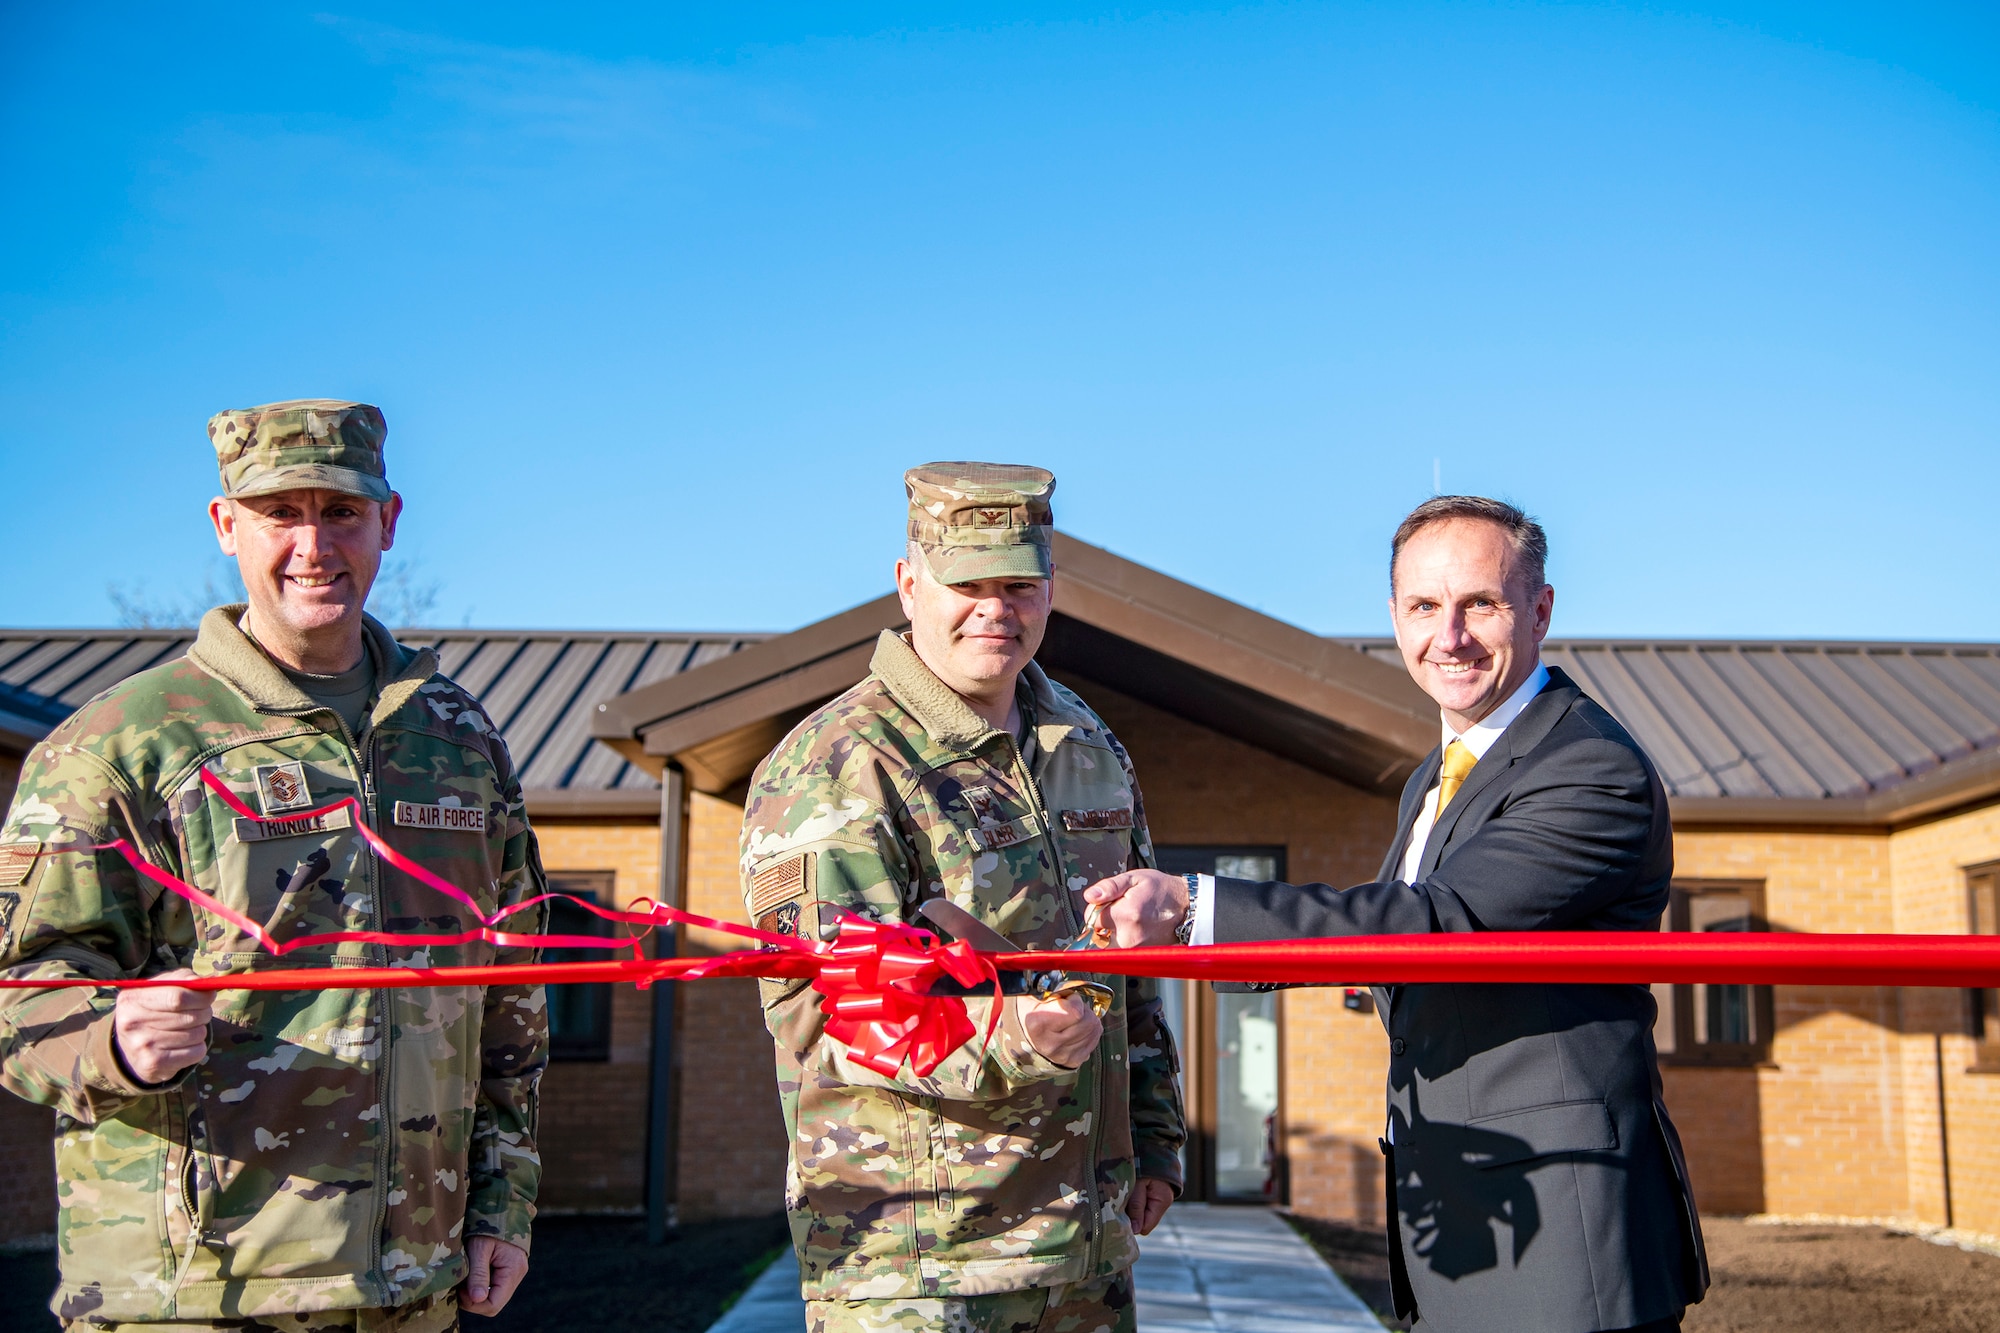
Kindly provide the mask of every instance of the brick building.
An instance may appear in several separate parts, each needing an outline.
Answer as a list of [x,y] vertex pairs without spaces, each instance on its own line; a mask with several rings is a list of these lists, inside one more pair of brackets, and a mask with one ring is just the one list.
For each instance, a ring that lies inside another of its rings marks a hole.
[[[1992,933],[2000,924],[2000,645],[1557,641],[1545,654],[1625,722],[1656,760],[1672,797],[1678,879],[1665,929]],[[1353,883],[1371,877],[1391,834],[1399,785],[1436,740],[1436,715],[1381,641],[1325,640],[1063,536],[1055,615],[1040,660],[1102,712],[1133,752],[1156,839],[1169,866]],[[800,716],[862,676],[875,634],[902,621],[892,596],[785,635],[411,633],[487,704],[521,764],[547,867],[563,889],[621,903],[647,895],[740,921],[734,850],[743,788],[754,764]],[[1886,988],[1658,987],[1667,1088],[1704,1210],[1898,1216],[2000,1233],[2000,1006],[1993,993]],[[571,987],[551,1000],[561,1039],[544,1098],[545,1204],[554,1209],[710,1216],[776,1210],[785,1150],[753,982],[725,979],[651,992]],[[1365,999],[1335,988],[1219,998],[1204,987],[1164,983],[1180,1020],[1201,1134],[1190,1164],[1197,1192],[1212,1198],[1279,1198],[1316,1215],[1379,1222],[1382,1036]],[[116,679],[184,650],[186,635],[130,631],[0,634],[0,771],[51,722]],[[0,1097],[0,1238],[48,1229],[52,1212],[45,1111]],[[676,946],[694,952],[727,946],[694,931]]]

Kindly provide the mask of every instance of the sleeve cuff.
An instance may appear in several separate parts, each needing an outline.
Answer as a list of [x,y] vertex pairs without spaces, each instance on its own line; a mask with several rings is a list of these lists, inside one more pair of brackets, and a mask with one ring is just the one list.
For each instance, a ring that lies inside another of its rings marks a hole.
[[1183,1169],[1179,1145],[1142,1139],[1136,1146],[1136,1175],[1141,1178],[1156,1179],[1168,1183],[1177,1199],[1184,1193]]
[[1194,922],[1189,941],[1191,945],[1203,946],[1215,943],[1214,926],[1216,891],[1216,880],[1213,875],[1197,875],[1199,887],[1194,908]]
[[142,1083],[129,1069],[117,1046],[115,1032],[115,1008],[106,1010],[91,1021],[85,1035],[83,1081],[95,1092],[133,1099],[157,1094],[178,1088],[192,1077],[200,1062],[187,1067],[168,1080],[155,1084]]
[[510,1196],[510,1203],[500,1212],[485,1211],[478,1208],[468,1209],[464,1235],[466,1240],[479,1236],[490,1236],[510,1244],[526,1253],[531,1253],[531,1224],[536,1211],[534,1203]]
[[996,1063],[1007,1080],[1016,1086],[1048,1081],[1074,1081],[1080,1068],[1061,1065],[1042,1054],[1027,1036],[1018,1004],[1008,1003],[1004,1008],[1002,1019],[994,1034],[992,1047]]

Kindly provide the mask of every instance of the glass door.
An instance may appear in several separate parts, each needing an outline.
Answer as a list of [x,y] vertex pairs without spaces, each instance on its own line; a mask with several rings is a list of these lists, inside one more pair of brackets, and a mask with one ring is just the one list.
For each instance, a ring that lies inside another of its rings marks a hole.
[[[1168,1022],[1181,1052],[1186,1103],[1191,1122],[1184,1162],[1188,1198],[1217,1201],[1282,1201],[1280,1138],[1281,1127],[1279,1006],[1277,994],[1221,991],[1200,982],[1164,981],[1158,983]],[[1198,873],[1257,880],[1281,879],[1285,872],[1283,847],[1158,847],[1160,868],[1175,874]]]

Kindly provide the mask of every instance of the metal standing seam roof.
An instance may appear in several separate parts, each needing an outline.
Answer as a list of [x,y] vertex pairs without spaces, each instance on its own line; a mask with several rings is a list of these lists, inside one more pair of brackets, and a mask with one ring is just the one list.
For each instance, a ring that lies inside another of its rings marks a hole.
[[[535,631],[413,629],[396,631],[400,642],[437,650],[442,671],[478,697],[505,736],[526,789],[533,791],[642,792],[658,790],[657,780],[592,738],[588,721],[596,703],[725,655],[770,636],[756,633],[571,633]],[[0,631],[0,728],[20,734],[38,721],[36,736],[91,698],[129,675],[182,655],[194,640],[191,630],[80,630]]]
[[[1622,722],[1652,757],[1671,796],[1678,798],[1816,800],[1865,798],[1930,774],[1948,763],[2000,750],[2000,644],[1755,641],[1576,640],[1548,640],[1542,654]],[[1378,659],[1399,660],[1392,640],[1343,640]]]

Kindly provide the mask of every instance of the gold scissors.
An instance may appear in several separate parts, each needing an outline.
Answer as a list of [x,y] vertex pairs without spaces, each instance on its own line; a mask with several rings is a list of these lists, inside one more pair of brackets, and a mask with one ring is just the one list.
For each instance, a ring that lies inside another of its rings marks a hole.
[[[982,952],[1023,952],[1021,947],[962,908],[941,897],[922,902],[917,912],[933,925]],[[1028,974],[1026,991],[1044,1000],[1074,995],[1084,1000],[1100,1018],[1108,1014],[1116,997],[1112,989],[1100,982],[1068,976],[1062,969]],[[1106,935],[1094,904],[1086,915],[1083,932],[1060,947],[1065,952],[1092,948],[1094,941]]]

